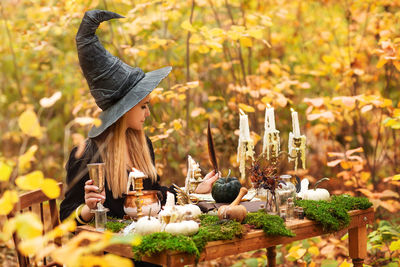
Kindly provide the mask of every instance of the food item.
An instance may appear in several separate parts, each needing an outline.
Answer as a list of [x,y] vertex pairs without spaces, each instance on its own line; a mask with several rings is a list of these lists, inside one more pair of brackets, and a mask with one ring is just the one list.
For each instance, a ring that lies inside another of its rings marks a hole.
[[307,179],[303,179],[301,183],[301,190],[297,197],[300,197],[306,200],[329,200],[330,196],[329,192],[326,189],[318,188],[317,187],[322,181],[329,180],[329,178],[323,178],[316,182],[314,189],[308,189],[308,185],[309,183]]
[[230,171],[227,177],[225,177],[219,178],[214,184],[212,188],[212,192],[211,193],[214,200],[218,203],[230,203],[235,200],[236,196],[237,197],[242,186],[238,179],[234,177],[229,177]]
[[221,206],[218,210],[218,215],[220,219],[230,219],[235,220],[241,223],[246,216],[247,214],[247,208],[242,205],[240,205],[240,202],[244,195],[246,195],[247,191],[246,187],[241,187],[240,191],[238,195],[234,201],[229,205],[225,205]]

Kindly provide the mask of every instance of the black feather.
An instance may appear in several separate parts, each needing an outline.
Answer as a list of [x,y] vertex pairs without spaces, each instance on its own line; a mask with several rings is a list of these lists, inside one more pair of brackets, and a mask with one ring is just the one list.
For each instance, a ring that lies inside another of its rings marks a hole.
[[214,169],[215,173],[218,173],[218,166],[215,152],[214,145],[211,132],[210,125],[210,120],[208,120],[207,138],[208,142],[208,149],[210,161]]

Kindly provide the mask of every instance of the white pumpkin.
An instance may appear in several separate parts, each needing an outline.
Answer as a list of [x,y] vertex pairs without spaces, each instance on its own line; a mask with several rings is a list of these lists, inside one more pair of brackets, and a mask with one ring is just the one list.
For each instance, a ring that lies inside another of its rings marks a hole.
[[316,182],[314,189],[308,189],[309,185],[309,182],[307,178],[306,178],[301,181],[301,189],[297,196],[303,199],[308,200],[329,200],[330,196],[329,192],[325,189],[320,188],[316,188],[320,182],[327,180],[329,180],[329,178],[323,178]]
[[329,192],[325,189],[319,188],[315,189],[311,189],[306,191],[303,196],[303,199],[310,200],[329,200],[330,196]]
[[201,210],[197,205],[191,204],[187,204],[183,206],[177,206],[181,208],[179,208],[179,212],[183,215],[187,214],[187,212],[189,212],[193,218],[197,218],[202,214]]
[[199,224],[192,220],[188,220],[190,221],[184,221],[180,222],[172,223],[167,224],[165,228],[165,232],[175,235],[181,234],[189,236],[190,235],[192,235],[198,232],[199,228]]
[[160,221],[156,218],[155,217],[145,216],[146,217],[141,217],[136,223],[135,227],[135,231],[137,234],[144,235],[162,231],[161,230],[161,225]]

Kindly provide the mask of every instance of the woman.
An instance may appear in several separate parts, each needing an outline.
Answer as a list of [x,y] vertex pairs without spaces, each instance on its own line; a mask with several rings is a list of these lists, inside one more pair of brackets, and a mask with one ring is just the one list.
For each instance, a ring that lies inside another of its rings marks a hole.
[[[60,217],[62,221],[73,213],[78,223],[83,224],[89,222],[95,215],[89,211],[95,208],[99,200],[109,209],[108,216],[119,218],[124,217],[123,204],[124,200],[123,195],[127,187],[128,172],[134,167],[146,174],[148,178],[144,179],[144,190],[160,190],[165,201],[166,192],[174,189],[160,186],[154,163],[154,151],[150,139],[144,135],[143,127],[146,117],[150,116],[149,107],[149,95],[152,91],[171,71],[171,66],[145,73],[139,68],[134,68],[126,64],[116,57],[111,55],[102,45],[95,34],[100,22],[123,17],[113,12],[101,10],[93,10],[86,12],[76,36],[76,40],[80,66],[89,85],[91,94],[102,111],[99,117],[103,123],[99,126],[91,128],[84,152],[78,154],[78,149],[74,148],[71,153],[66,167],[68,188],[60,208]],[[106,187],[103,192],[97,193],[98,188],[94,186],[88,175],[87,164],[105,162]],[[203,183],[198,186],[196,193],[206,193],[211,191],[212,184],[218,179],[219,175],[211,172],[206,175]]]

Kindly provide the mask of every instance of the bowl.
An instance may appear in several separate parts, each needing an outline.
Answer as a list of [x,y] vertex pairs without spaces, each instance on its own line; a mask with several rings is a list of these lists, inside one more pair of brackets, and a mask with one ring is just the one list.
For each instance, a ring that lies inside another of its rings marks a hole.
[[[160,191],[154,190],[144,190],[142,191],[143,195],[140,197],[143,202],[142,207],[142,211],[143,215],[149,215],[149,212],[151,208],[151,216],[156,216],[160,210],[161,208],[161,203],[158,197],[158,192]],[[137,217],[137,210],[136,201],[138,197],[137,195],[136,197],[136,191],[130,191],[125,195],[124,206],[124,212],[129,216],[132,218]]]

